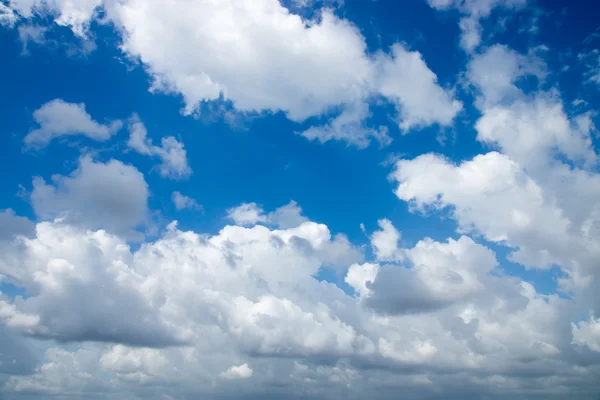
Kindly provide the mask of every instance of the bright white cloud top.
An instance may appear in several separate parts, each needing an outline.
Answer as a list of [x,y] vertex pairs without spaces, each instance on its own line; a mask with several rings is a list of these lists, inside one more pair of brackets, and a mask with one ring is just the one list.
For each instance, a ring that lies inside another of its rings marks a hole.
[[[523,0],[422,0],[422,11],[449,20],[456,33],[454,60],[460,69],[436,73],[442,57],[433,57],[395,32],[390,46],[347,17],[341,2],[247,0],[8,0],[0,3],[0,25],[23,40],[23,58],[30,44],[56,51],[61,40],[48,33],[60,28],[77,43],[104,43],[94,56],[69,59],[69,63],[94,63],[108,54],[141,73],[155,103],[144,98],[148,109],[122,109],[112,120],[94,111],[99,99],[70,104],[74,87],[39,102],[23,112],[32,127],[16,139],[22,151],[8,160],[26,171],[27,180],[2,192],[0,207],[0,398],[19,400],[41,398],[78,399],[384,399],[597,399],[600,390],[600,181],[596,97],[557,84],[558,71],[543,44],[516,49],[498,39],[521,11],[534,6]],[[190,132],[215,115],[280,128],[293,145],[276,147],[266,133],[265,146],[249,147],[255,131],[224,131],[225,123],[208,124],[209,143],[232,142],[231,151],[217,154],[198,146]],[[581,86],[595,91],[597,51],[587,48],[575,57],[582,63]],[[379,208],[365,211],[338,201],[331,216],[314,206],[349,184],[360,188],[335,198]],[[179,98],[181,124],[161,133],[167,107],[158,93]],[[276,184],[260,185],[285,157],[286,177]],[[321,184],[307,173],[339,169],[339,180]],[[225,160],[220,169],[198,168],[194,161],[211,156]],[[391,154],[385,147],[409,136],[413,141]],[[381,181],[360,172],[379,162]],[[252,177],[252,159],[268,171]],[[345,170],[334,163],[350,157]],[[377,195],[394,203],[370,202]],[[260,153],[256,158],[245,158],[243,151]]]

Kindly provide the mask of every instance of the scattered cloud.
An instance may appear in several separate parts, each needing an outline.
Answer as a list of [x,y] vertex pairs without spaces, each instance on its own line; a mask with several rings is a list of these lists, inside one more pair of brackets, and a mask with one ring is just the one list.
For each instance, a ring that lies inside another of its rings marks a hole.
[[27,147],[42,148],[49,144],[53,139],[65,136],[81,135],[86,136],[95,141],[106,141],[121,129],[122,125],[121,121],[116,120],[106,124],[101,124],[95,121],[86,111],[84,104],[68,103],[61,99],[55,99],[43,105],[33,113],[33,117],[39,128],[33,130],[28,133],[24,140]]
[[171,197],[176,209],[181,210],[187,209],[201,211],[203,210],[203,206],[194,199],[190,197],[183,195],[180,192],[177,191],[173,192]]
[[141,154],[151,156],[158,156],[162,161],[158,168],[161,176],[176,180],[189,178],[192,173],[192,171],[188,164],[187,155],[184,145],[172,136],[162,138],[160,147],[153,145],[152,140],[147,137],[147,131],[145,126],[136,113],[130,119],[128,128],[130,135],[127,145],[132,149]]

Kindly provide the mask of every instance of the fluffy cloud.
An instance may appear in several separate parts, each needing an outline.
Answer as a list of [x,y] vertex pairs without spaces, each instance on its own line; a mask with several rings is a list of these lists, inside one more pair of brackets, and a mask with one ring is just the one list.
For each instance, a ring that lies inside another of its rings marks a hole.
[[401,256],[398,251],[398,241],[400,240],[401,236],[400,232],[396,229],[390,221],[386,219],[378,220],[378,224],[381,230],[373,233],[371,237],[371,243],[374,249],[374,252],[377,260],[385,261],[394,260]]
[[[398,183],[396,194],[400,199],[410,202],[414,209],[423,212],[446,209],[457,221],[461,232],[481,233],[489,240],[510,246],[514,250],[510,258],[528,267],[543,268],[559,265],[567,276],[558,280],[562,290],[577,294],[581,310],[597,309],[600,304],[594,293],[598,290],[596,260],[600,254],[600,243],[595,235],[600,225],[599,185],[600,177],[594,170],[598,157],[593,147],[591,137],[594,127],[588,114],[567,115],[556,91],[535,91],[526,95],[518,86],[519,77],[539,71],[529,59],[503,47],[492,47],[470,63],[468,76],[478,91],[478,106],[482,114],[476,125],[478,141],[499,150],[479,155],[458,165],[434,154],[422,155],[412,160],[399,160],[392,175]],[[490,62],[504,58],[502,62]]]
[[187,159],[187,153],[183,144],[171,136],[162,138],[160,147],[152,144],[152,140],[147,137],[147,131],[144,125],[135,113],[130,119],[129,128],[130,136],[127,145],[134,150],[141,154],[151,156],[158,156],[162,161],[158,168],[161,176],[173,179],[182,179],[189,178],[192,172]]
[[[34,239],[21,238],[5,250],[0,265],[0,272],[16,284],[25,288],[29,296],[25,299],[18,299],[12,306],[6,303],[0,308],[0,315],[7,326],[22,330],[34,336],[62,341],[105,341],[148,346],[162,346],[180,343],[184,338],[178,338],[153,312],[152,306],[134,285],[143,283],[139,276],[126,267],[132,257],[126,244],[102,231],[88,232],[58,223],[41,223],[36,226],[36,235]],[[155,306],[160,307],[161,299],[155,297]]]
[[33,189],[30,196],[31,203],[37,216],[42,219],[62,218],[75,225],[93,229],[101,228],[134,238],[141,236],[133,230],[146,223],[148,216],[148,208],[147,203],[149,192],[143,175],[134,167],[113,159],[106,163],[95,161],[89,156],[80,158],[78,168],[68,176],[54,175],[50,184],[39,177],[33,179]]
[[251,203],[243,203],[238,206],[231,208],[227,210],[228,218],[234,222],[237,225],[245,226],[250,225],[254,225],[260,222],[265,222],[268,220],[264,214],[264,210],[254,202]]
[[[133,252],[122,239],[103,231],[86,231],[57,221],[37,223],[35,238],[20,238],[0,253],[0,272],[27,291],[27,297],[3,300],[5,310],[0,315],[5,324],[39,338],[52,338],[64,341],[95,341],[68,348],[50,344],[41,367],[31,376],[11,376],[2,389],[7,395],[69,393],[76,398],[110,386],[109,396],[175,398],[192,393],[259,396],[284,394],[268,389],[293,387],[334,399],[351,389],[357,399],[370,393],[380,393],[382,398],[394,398],[381,387],[382,381],[407,392],[408,399],[450,391],[458,384],[475,392],[501,397],[530,394],[530,381],[515,376],[515,372],[551,383],[551,389],[563,394],[581,381],[599,376],[593,350],[575,344],[570,324],[574,312],[571,301],[554,296],[542,296],[530,285],[517,279],[488,273],[495,267],[494,253],[466,237],[439,243],[426,238],[410,249],[401,249],[409,266],[354,264],[348,270],[345,280],[357,289],[358,296],[350,296],[333,284],[316,280],[314,276],[327,261],[324,249],[335,241],[327,227],[310,221],[282,231],[258,225],[251,228],[227,225],[216,235],[179,231],[173,223],[157,241],[145,243]],[[381,296],[388,296],[396,307],[378,316]],[[401,279],[386,276],[387,269],[407,274]],[[18,316],[36,316],[25,323],[15,323]],[[489,384],[495,379],[510,381],[510,386]],[[577,351],[585,355],[585,364],[578,364]],[[469,376],[475,368],[479,382],[475,384]],[[437,307],[423,307],[432,300]]]
[[582,321],[576,324],[572,323],[573,337],[573,343],[587,346],[590,349],[597,352],[600,352],[600,319],[596,319],[592,316],[586,321]]
[[388,98],[397,107],[399,115],[398,120],[399,125],[405,132],[414,127],[422,127],[437,124],[444,126],[451,125],[453,119],[462,108],[462,103],[454,99],[452,92],[443,89],[438,85],[437,77],[426,65],[420,53],[408,51],[398,43],[392,46],[390,55],[380,52],[375,56],[376,73],[375,84],[377,92]]
[[[321,141],[340,139],[364,148],[372,137],[384,145],[390,142],[385,127],[369,127],[365,120],[369,118],[368,102],[374,97],[383,96],[397,107],[397,121],[404,131],[434,124],[449,126],[463,105],[454,98],[453,93],[440,87],[435,74],[428,68],[419,52],[406,50],[401,44],[394,44],[388,54],[380,50],[374,58],[368,54],[365,39],[352,23],[338,17],[329,9],[323,9],[311,20],[304,19],[283,6],[278,0],[238,1],[229,0],[225,2],[172,0],[168,5],[137,0],[103,2],[106,17],[122,35],[121,49],[126,55],[141,62],[153,78],[152,90],[180,94],[184,97],[186,114],[198,113],[203,103],[222,99],[231,101],[236,110],[243,113],[284,112],[292,121],[303,121],[310,117],[324,115],[338,109],[341,113],[327,125],[306,130],[303,136]],[[85,34],[84,17],[92,18],[100,0],[74,2],[30,0],[11,5],[26,17],[33,10],[41,10],[40,3],[58,14],[57,23],[71,26],[79,34]]]
[[221,374],[220,376],[226,379],[246,379],[251,377],[254,371],[246,364],[238,366],[233,366],[226,371]]
[[44,147],[51,141],[56,138],[64,136],[83,135],[97,141],[106,141],[114,134],[121,129],[122,125],[121,121],[114,121],[108,124],[104,125],[94,121],[90,115],[86,112],[84,104],[68,103],[61,99],[55,99],[43,105],[33,113],[33,118],[40,127],[29,132],[24,140],[27,146],[36,147]]
[[385,313],[400,313],[428,311],[447,306],[455,302],[467,299],[472,295],[484,289],[486,276],[496,265],[496,260],[492,251],[474,242],[468,237],[462,236],[456,241],[451,239],[446,243],[439,243],[429,239],[421,240],[414,248],[403,251],[406,259],[411,265],[410,269],[399,266],[387,266],[377,269],[377,275],[368,277],[371,281],[366,304]]

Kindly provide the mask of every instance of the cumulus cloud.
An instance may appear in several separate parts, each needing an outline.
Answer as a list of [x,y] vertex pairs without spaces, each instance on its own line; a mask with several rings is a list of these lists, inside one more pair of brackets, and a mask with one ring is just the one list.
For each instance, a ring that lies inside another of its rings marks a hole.
[[394,260],[402,256],[398,253],[398,241],[400,240],[401,236],[400,232],[396,229],[390,221],[386,219],[380,219],[378,224],[381,230],[374,232],[371,236],[371,245],[373,246],[375,254],[377,260],[386,261]]
[[121,121],[116,120],[108,124],[101,124],[97,122],[86,112],[84,104],[68,103],[61,99],[55,99],[43,105],[33,113],[33,118],[40,127],[29,132],[24,140],[27,146],[39,148],[48,145],[53,139],[64,136],[82,135],[86,136],[95,141],[105,141],[121,129],[122,125]]
[[221,374],[220,376],[226,379],[246,379],[252,377],[253,371],[247,364],[243,364],[239,366],[233,366],[226,371]]
[[573,336],[573,343],[587,346],[591,350],[598,352],[600,352],[600,319],[596,319],[592,316],[590,316],[589,320],[580,322],[576,324],[574,323],[572,324]]
[[[182,94],[185,103],[184,114],[198,113],[203,103],[224,99],[230,101],[239,113],[284,112],[292,121],[303,121],[310,117],[326,115],[334,110],[342,111],[325,126],[310,128],[303,133],[306,137],[324,142],[332,139],[343,140],[359,147],[366,147],[372,138],[385,145],[391,142],[384,127],[371,127],[365,122],[369,117],[368,103],[375,97],[383,96],[396,106],[398,124],[405,131],[435,124],[449,126],[462,107],[452,92],[439,86],[436,75],[428,68],[419,52],[406,50],[401,44],[394,44],[388,53],[380,51],[373,58],[367,51],[365,39],[356,26],[347,20],[339,18],[328,8],[320,10],[314,19],[304,19],[283,6],[278,0],[201,2],[173,1],[169,7],[139,0],[87,2],[87,8],[77,2],[67,11],[67,2],[57,1],[43,3],[49,10],[57,12],[59,24],[72,26],[76,33],[85,34],[84,17],[93,18],[96,6],[103,5],[106,19],[112,22],[123,38],[121,49],[127,55],[143,64],[152,77],[152,91]],[[42,3],[38,0],[33,0],[12,6],[26,17]],[[63,15],[74,15],[78,17],[68,18]]]
[[264,214],[264,210],[260,206],[253,202],[251,203],[243,203],[238,206],[231,208],[227,210],[228,218],[233,221],[236,225],[245,226],[250,225],[254,225],[260,222],[266,222],[267,218]]
[[600,225],[598,200],[600,176],[595,169],[598,158],[592,143],[593,124],[588,114],[567,114],[556,90],[538,90],[525,94],[517,84],[519,77],[536,73],[537,68],[531,69],[526,57],[503,47],[493,47],[472,60],[467,76],[478,91],[477,105],[482,115],[475,125],[479,142],[498,150],[478,155],[457,165],[435,154],[425,154],[410,160],[399,160],[391,176],[399,183],[395,194],[418,211],[447,210],[458,223],[459,231],[481,234],[488,240],[510,246],[514,250],[509,258],[528,267],[549,268],[558,264],[567,276],[559,279],[559,285],[565,292],[578,293],[580,307],[595,309],[600,305],[594,293],[598,290],[596,264],[600,246],[596,234]]
[[176,209],[179,210],[189,209],[194,210],[201,210],[204,208],[196,200],[190,197],[183,195],[180,192],[177,191],[173,192],[171,197]]
[[[40,369],[30,376],[10,376],[3,389],[7,393],[35,392],[46,395],[74,390],[84,393],[110,383],[111,392],[154,398],[177,398],[186,393],[261,395],[283,395],[290,385],[306,390],[317,384],[327,388],[319,391],[326,398],[338,398],[350,387],[360,397],[377,391],[384,398],[394,398],[381,389],[381,381],[406,390],[410,399],[459,385],[501,397],[529,393],[530,384],[513,372],[552,382],[561,375],[560,385],[550,385],[562,394],[579,384],[582,374],[591,378],[599,373],[592,367],[578,366],[572,355],[579,350],[594,358],[593,350],[574,344],[569,321],[574,311],[571,300],[539,295],[532,286],[515,278],[489,274],[496,262],[492,251],[466,237],[439,242],[427,239],[406,250],[406,266],[350,263],[345,280],[355,288],[358,296],[347,295],[332,283],[320,282],[313,277],[327,261],[324,249],[335,241],[327,226],[308,221],[294,228],[275,230],[259,225],[251,227],[225,226],[215,235],[181,231],[172,223],[159,239],[132,250],[123,239],[103,231],[86,231],[59,221],[37,223],[35,238],[20,238],[0,253],[0,272],[27,291],[27,297],[3,301],[13,311],[0,313],[5,325],[39,338],[51,338],[61,341],[94,341],[75,348],[49,344]],[[472,383],[469,372],[476,368],[480,379],[504,379],[511,382],[510,387]],[[386,275],[386,270],[404,270],[402,279]],[[15,315],[36,317],[16,325]],[[269,392],[267,381],[283,391]],[[247,377],[252,369],[252,379],[222,379]],[[386,295],[391,302],[379,302]],[[393,304],[393,309],[378,308]]]
[[376,76],[375,83],[378,92],[389,99],[397,107],[399,115],[398,120],[399,125],[405,132],[414,127],[423,127],[435,124],[446,126],[451,125],[453,119],[462,108],[462,103],[454,98],[452,92],[438,86],[437,77],[426,65],[420,52],[407,51],[402,45],[396,44],[391,47],[390,54],[380,52],[375,56]]
[[31,203],[38,218],[44,219],[62,218],[74,225],[92,229],[100,228],[134,238],[141,235],[133,230],[147,222],[148,212],[147,204],[149,193],[144,177],[136,168],[116,160],[111,160],[106,163],[95,161],[89,156],[80,158],[78,168],[68,176],[54,175],[50,184],[40,177],[33,178],[33,189],[30,195]]
[[193,173],[188,163],[187,154],[184,145],[172,136],[161,138],[161,146],[157,146],[153,145],[152,140],[147,137],[147,129],[136,113],[130,118],[129,127],[130,136],[127,145],[140,154],[159,157],[162,161],[158,168],[161,176],[173,179],[186,179]]
[[412,249],[404,250],[405,257],[412,267],[394,266],[386,266],[377,269],[377,274],[371,278],[367,301],[369,306],[386,313],[404,313],[429,311],[448,306],[455,302],[465,300],[485,287],[484,281],[487,275],[497,264],[494,254],[491,250],[477,244],[470,238],[463,236],[456,240],[449,239],[447,243],[439,243],[429,239],[422,240]]
[[[125,243],[103,231],[89,232],[56,222],[37,224],[35,239],[22,238],[6,250],[0,262],[0,272],[8,277],[12,282],[25,288],[29,296],[15,304],[4,304],[0,317],[7,326],[24,331],[33,336],[61,341],[104,341],[146,346],[160,346],[177,344],[183,341],[156,317],[151,304],[134,286],[136,281],[142,283],[133,271],[126,267],[132,257]],[[165,299],[155,298],[155,307]]]

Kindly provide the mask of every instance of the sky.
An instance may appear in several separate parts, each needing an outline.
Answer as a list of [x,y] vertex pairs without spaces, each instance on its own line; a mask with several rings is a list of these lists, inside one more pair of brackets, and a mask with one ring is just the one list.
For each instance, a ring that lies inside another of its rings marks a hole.
[[600,119],[600,14],[594,1],[472,0],[0,0],[0,121],[0,400],[58,399],[205,400],[253,399],[598,399],[600,392]]

